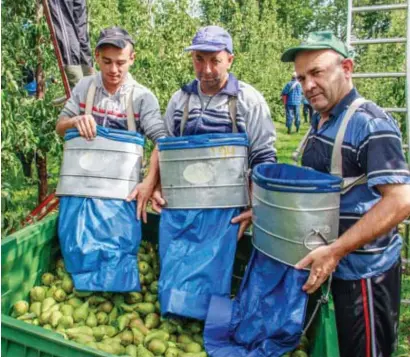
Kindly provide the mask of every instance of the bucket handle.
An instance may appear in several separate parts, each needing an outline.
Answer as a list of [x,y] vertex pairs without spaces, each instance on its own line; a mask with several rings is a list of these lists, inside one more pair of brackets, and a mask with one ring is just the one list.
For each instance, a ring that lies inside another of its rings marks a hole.
[[309,238],[313,236],[318,237],[325,243],[320,245],[328,245],[329,243],[326,237],[323,233],[330,233],[330,227],[326,225],[327,226],[325,226],[321,228],[312,228],[312,230],[304,237],[303,242],[304,246],[309,250],[311,251],[315,249],[308,243]]

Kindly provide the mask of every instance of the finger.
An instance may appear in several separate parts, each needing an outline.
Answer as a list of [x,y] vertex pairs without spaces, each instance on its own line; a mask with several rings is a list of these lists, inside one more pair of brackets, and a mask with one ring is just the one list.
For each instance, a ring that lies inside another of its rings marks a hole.
[[87,117],[84,119],[83,120],[83,124],[85,128],[88,141],[93,139],[93,131],[90,123]]
[[143,201],[144,200],[140,199],[138,200],[137,201],[137,219],[140,220],[141,218],[141,214],[143,205]]
[[155,202],[156,205],[159,205],[164,206],[165,204],[166,203],[164,198],[162,197],[160,192],[158,191],[157,191],[153,193],[153,197],[152,197]]
[[96,127],[96,123],[94,119],[91,115],[88,115],[88,121],[90,125],[93,137],[96,137],[97,133]]
[[318,278],[315,283],[311,288],[306,291],[309,294],[311,294],[315,292],[325,281],[327,277],[326,276],[322,276]]
[[298,262],[295,266],[296,269],[303,269],[310,265],[312,263],[313,259],[311,255],[312,254],[308,254],[308,255]]
[[155,199],[152,199],[152,208],[155,212],[160,214],[162,210],[161,204],[160,206]]
[[319,273],[316,271],[311,270],[308,279],[304,285],[302,289],[307,292],[308,291],[309,291],[313,288],[320,277]]
[[246,219],[248,219],[252,216],[252,212],[250,210],[246,210],[248,211],[243,212],[237,216],[235,217],[231,220],[231,223],[234,224],[241,222]]
[[245,231],[247,227],[247,222],[242,222],[240,225],[237,238],[239,239],[237,240],[240,240],[244,234]]
[[127,196],[126,201],[129,202],[136,198],[136,197],[138,194],[138,187],[135,187],[137,188],[133,188],[135,189]]
[[148,201],[146,200],[145,200],[142,206],[142,215],[143,221],[146,225],[147,221],[147,205]]
[[80,135],[80,136],[84,137],[84,131],[83,129],[80,121],[78,121],[75,126],[78,131]]

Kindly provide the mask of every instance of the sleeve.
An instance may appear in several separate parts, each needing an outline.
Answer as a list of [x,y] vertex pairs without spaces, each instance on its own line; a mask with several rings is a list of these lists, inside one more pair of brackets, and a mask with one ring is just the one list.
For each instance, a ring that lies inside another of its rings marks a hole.
[[174,121],[174,113],[176,108],[176,104],[178,99],[180,96],[180,91],[177,91],[172,97],[168,104],[166,112],[164,116],[164,122],[165,126],[168,136],[175,136],[174,133],[175,124]]
[[141,127],[144,134],[151,140],[155,143],[157,139],[167,136],[166,130],[161,116],[159,104],[157,99],[153,93],[146,91],[140,98],[141,102],[140,113],[139,111]]
[[[74,117],[80,115],[80,113],[81,93],[85,91],[84,82],[82,81],[77,84],[73,89],[70,96],[69,100],[65,103],[64,107],[60,113],[58,118],[65,117]],[[85,93],[86,96],[86,91]]]
[[366,121],[364,128],[360,132],[360,139],[358,147],[357,157],[358,163],[366,173],[369,187],[386,184],[410,184],[410,176],[409,169],[404,157],[400,132],[394,121],[390,118],[374,118]]
[[290,83],[287,83],[284,87],[282,91],[281,95],[288,95]]
[[257,164],[265,162],[276,162],[276,152],[274,145],[276,138],[276,132],[267,103],[263,100],[249,109],[247,116],[247,131],[250,144],[249,163],[250,168],[252,168]]

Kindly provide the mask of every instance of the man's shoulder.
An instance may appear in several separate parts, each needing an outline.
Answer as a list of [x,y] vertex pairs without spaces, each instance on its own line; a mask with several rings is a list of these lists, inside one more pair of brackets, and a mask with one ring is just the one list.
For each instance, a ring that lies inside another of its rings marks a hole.
[[93,81],[98,87],[97,75],[91,75],[81,78],[78,82],[73,89],[73,92],[80,96],[81,97],[86,96],[90,87]]
[[383,109],[375,103],[370,101],[365,103],[358,108],[353,117],[351,127],[352,132],[356,133],[357,138],[361,139],[366,138],[370,135],[375,135],[382,132],[391,132],[399,135],[399,131],[397,123],[393,117]]
[[[181,89],[179,89],[173,93],[170,100],[169,99],[169,103],[174,103],[172,104],[177,105],[180,103],[185,103],[187,95],[187,93]],[[196,94],[192,93],[191,92],[190,96],[196,96]]]
[[355,121],[364,123],[369,121],[378,121],[381,119],[389,121],[394,121],[391,115],[373,101],[369,101],[361,105],[355,112],[354,117]]
[[127,84],[131,86],[132,87],[134,100],[145,97],[152,97],[156,98],[155,94],[147,87],[138,82],[134,79],[131,77],[132,78],[128,80]]
[[242,81],[238,81],[239,83],[239,89],[238,100],[243,106],[247,107],[251,107],[260,104],[266,104],[266,101],[261,92],[260,92],[255,88],[251,85]]

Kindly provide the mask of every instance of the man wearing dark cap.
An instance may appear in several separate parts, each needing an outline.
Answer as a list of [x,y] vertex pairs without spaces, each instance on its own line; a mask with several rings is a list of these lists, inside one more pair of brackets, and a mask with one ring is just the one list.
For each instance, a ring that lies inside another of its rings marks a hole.
[[[115,129],[136,131],[146,136],[155,143],[158,138],[166,135],[157,99],[151,91],[134,80],[129,72],[129,68],[133,64],[135,56],[134,49],[134,41],[126,30],[118,27],[111,27],[101,31],[96,47],[95,54],[96,61],[101,71],[92,76],[84,77],[73,89],[71,98],[67,102],[60,115],[56,127],[57,133],[63,136],[68,128],[77,128],[81,136],[91,141],[96,135],[96,125]],[[145,207],[158,178],[158,169],[157,150],[154,149],[151,156],[151,164],[150,171],[143,183],[139,184],[129,197],[129,199],[137,197],[138,207],[138,219],[143,215],[146,221]],[[86,114],[87,101],[91,101],[91,112]],[[134,119],[128,122],[127,117],[130,112]]]
[[[237,98],[236,109],[236,123],[239,132],[247,132],[250,141],[249,160],[250,168],[261,162],[276,162],[276,151],[274,147],[276,132],[271,117],[269,108],[262,94],[250,85],[238,80],[234,75],[229,73],[234,58],[232,38],[228,32],[219,26],[207,26],[200,29],[193,38],[191,45],[184,50],[191,52],[196,79],[185,85],[173,95],[169,102],[164,119],[168,135],[172,136],[189,135],[195,135],[207,133],[225,133],[232,132],[233,127],[229,113],[228,102],[230,97]],[[240,237],[250,223],[250,211],[234,219],[234,223],[241,222]],[[189,111],[187,119],[181,134],[181,124],[183,120],[183,114],[187,101],[189,97]],[[159,209],[157,202],[163,202],[157,190],[153,205]]]
[[288,49],[282,56],[283,62],[294,62],[298,80],[302,86],[304,94],[316,112],[313,116],[311,130],[305,141],[301,164],[323,172],[330,173],[343,177],[340,211],[339,238],[331,244],[317,248],[295,266],[300,269],[310,266],[310,276],[302,289],[311,294],[333,273],[332,290],[335,303],[340,352],[342,357],[391,356],[396,346],[400,299],[400,253],[402,241],[396,226],[410,214],[410,173],[404,158],[400,132],[394,119],[374,103],[363,99],[354,87],[352,80],[353,61],[345,44],[329,32],[314,32],[299,46]]
[[[276,152],[274,148],[275,132],[268,105],[262,95],[255,88],[237,79],[229,71],[234,60],[232,39],[228,32],[219,26],[207,26],[198,30],[187,50],[191,52],[196,79],[185,85],[173,95],[168,105],[164,120],[169,138],[159,140],[162,191],[168,206],[161,212],[160,236],[161,275],[159,285],[159,292],[162,314],[174,314],[201,319],[205,319],[211,294],[229,296],[233,264],[237,241],[242,236],[252,217],[250,208],[245,209],[249,204],[249,194],[248,167],[252,168],[260,162],[276,162]],[[195,149],[195,157],[191,158],[179,153],[175,141],[184,146],[184,154]],[[152,204],[162,203],[161,192],[156,191]],[[167,166],[167,155],[175,155],[174,167]],[[176,186],[180,188],[178,196],[171,193]],[[176,171],[180,175],[172,182],[171,177]]]

